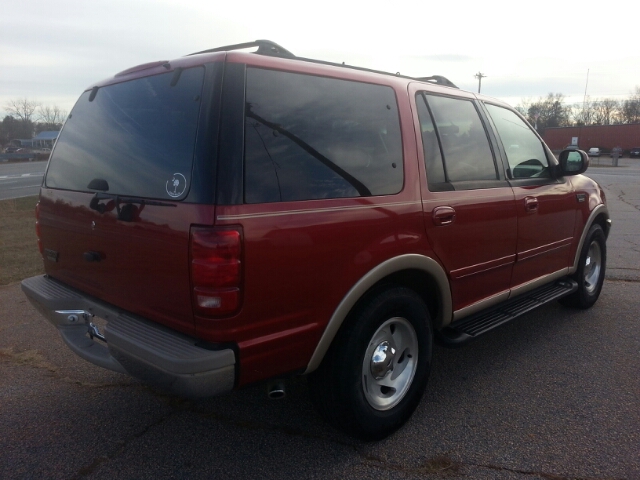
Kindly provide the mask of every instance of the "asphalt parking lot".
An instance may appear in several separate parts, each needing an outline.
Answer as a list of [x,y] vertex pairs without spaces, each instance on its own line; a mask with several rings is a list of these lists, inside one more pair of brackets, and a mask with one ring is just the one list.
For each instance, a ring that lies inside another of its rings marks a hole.
[[330,428],[314,413],[304,378],[289,382],[286,400],[269,401],[261,384],[221,397],[194,402],[163,395],[128,377],[87,364],[68,350],[53,328],[32,309],[16,284],[0,288],[0,479],[73,478],[199,478],[428,479],[432,478],[582,480],[640,479],[640,247],[640,183],[632,181],[633,165],[624,171],[604,168],[589,170],[606,188],[615,227],[609,240],[609,271],[600,300],[591,310],[577,311],[552,303],[459,350],[435,349],[431,380],[419,409],[403,429],[379,443],[360,443]]
[[195,402],[164,396],[125,376],[100,369],[77,358],[22,297],[17,285],[0,288],[0,302],[4,307],[0,321],[0,478],[364,478],[640,479],[640,341],[637,313],[640,309],[640,282],[606,281],[600,301],[590,311],[576,311],[552,304],[460,350],[436,349],[430,386],[417,412],[404,428],[384,441],[372,444],[357,442],[327,427],[312,409],[304,378],[290,383],[286,400],[268,401],[263,386],[258,385],[226,396]]

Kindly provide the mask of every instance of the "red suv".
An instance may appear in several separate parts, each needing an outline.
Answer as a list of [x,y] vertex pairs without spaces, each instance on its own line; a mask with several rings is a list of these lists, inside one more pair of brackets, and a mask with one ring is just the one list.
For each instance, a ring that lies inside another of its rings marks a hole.
[[603,192],[595,182],[581,175],[589,164],[584,151],[563,151],[557,159],[517,111],[497,100],[460,90],[442,77],[414,78],[300,58],[270,41],[256,41],[134,67],[87,89],[73,108],[52,152],[37,206],[37,235],[47,274],[23,281],[24,293],[57,328],[71,350],[96,365],[129,374],[176,394],[195,397],[216,395],[255,382],[308,374],[311,393],[321,413],[336,426],[365,439],[383,438],[403,424],[417,406],[428,380],[433,342],[458,346],[555,298],[584,309],[596,302],[603,284],[610,221]]

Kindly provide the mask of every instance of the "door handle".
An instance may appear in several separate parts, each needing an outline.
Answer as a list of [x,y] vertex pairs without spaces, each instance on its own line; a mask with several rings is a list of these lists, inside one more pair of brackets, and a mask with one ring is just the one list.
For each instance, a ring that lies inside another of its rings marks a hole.
[[447,206],[439,206],[434,209],[432,213],[432,218],[436,226],[443,226],[451,224],[455,221],[456,214],[455,210],[451,207]]
[[537,198],[533,197],[525,197],[524,200],[525,205],[525,209],[527,213],[534,213],[538,210],[538,206],[539,204]]

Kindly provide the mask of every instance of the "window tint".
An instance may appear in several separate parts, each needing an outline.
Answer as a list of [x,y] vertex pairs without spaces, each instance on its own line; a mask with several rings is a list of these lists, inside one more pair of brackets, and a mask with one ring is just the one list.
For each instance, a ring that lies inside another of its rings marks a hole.
[[426,166],[428,186],[433,191],[437,184],[441,184],[446,181],[440,148],[433,122],[422,94],[418,94],[416,97],[417,110],[420,123],[425,165]]
[[160,198],[184,198],[189,189],[204,72],[204,68],[191,68],[176,74],[172,72],[99,88],[91,101],[92,92],[85,92],[76,103],[58,139],[47,173],[46,187],[85,191],[93,180],[105,180],[110,194]]
[[493,156],[485,130],[479,115],[471,101],[431,95],[427,95],[427,99],[435,120],[438,134],[441,142],[445,163],[447,180],[451,182],[464,181],[495,180],[498,178]]
[[506,153],[511,172],[512,178],[549,177],[548,161],[542,143],[528,125],[515,113],[507,109],[489,104],[485,104],[496,127]]
[[397,106],[393,90],[389,87],[291,73],[249,68],[247,74],[245,125],[245,202],[253,203],[394,194],[399,192],[403,185],[402,147]]

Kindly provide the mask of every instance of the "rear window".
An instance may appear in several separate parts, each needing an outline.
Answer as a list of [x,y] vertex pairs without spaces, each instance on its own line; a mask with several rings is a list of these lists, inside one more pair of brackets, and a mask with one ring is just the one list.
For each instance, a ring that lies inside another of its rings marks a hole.
[[245,202],[254,203],[397,194],[403,187],[402,145],[398,109],[394,91],[391,87],[299,74],[251,68],[247,71],[245,118]]
[[113,194],[164,199],[180,199],[185,197],[189,189],[204,73],[202,66],[134,80],[101,88],[94,92],[85,92],[75,105],[58,139],[47,173],[45,185],[50,188],[92,192],[88,185],[93,181],[101,180],[93,185],[109,186],[107,192]]
[[497,180],[498,175],[489,141],[481,119],[473,103],[468,100],[432,95],[427,95],[427,100],[433,115],[442,147],[446,172],[446,177],[449,182]]

